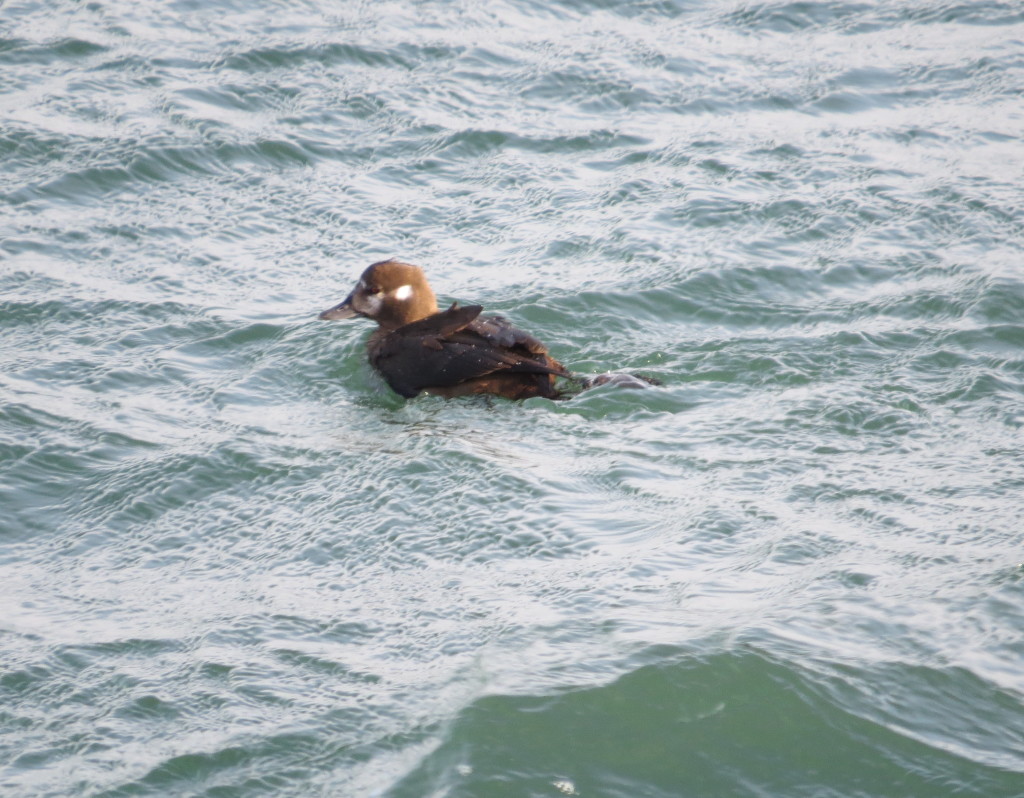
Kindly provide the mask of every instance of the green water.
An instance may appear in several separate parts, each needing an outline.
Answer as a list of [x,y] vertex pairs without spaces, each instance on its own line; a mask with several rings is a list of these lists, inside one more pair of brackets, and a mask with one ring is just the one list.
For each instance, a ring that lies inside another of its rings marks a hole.
[[[1018,2],[615,2],[168,2],[0,3],[0,788],[2,796],[673,797],[1024,796],[1024,14]],[[392,255],[423,265],[442,301],[478,302],[531,331],[574,371],[639,370],[665,383],[644,392],[600,387],[568,401],[399,399],[365,364],[366,322],[319,322],[315,314],[343,299],[366,264]]]

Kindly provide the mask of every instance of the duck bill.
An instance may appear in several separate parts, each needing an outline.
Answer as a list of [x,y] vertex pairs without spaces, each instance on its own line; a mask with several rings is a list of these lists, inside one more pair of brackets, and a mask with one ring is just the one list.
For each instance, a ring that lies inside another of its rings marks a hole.
[[341,303],[331,308],[320,313],[318,318],[322,320],[336,320],[349,319],[358,315],[357,311],[351,306],[352,295],[350,295]]

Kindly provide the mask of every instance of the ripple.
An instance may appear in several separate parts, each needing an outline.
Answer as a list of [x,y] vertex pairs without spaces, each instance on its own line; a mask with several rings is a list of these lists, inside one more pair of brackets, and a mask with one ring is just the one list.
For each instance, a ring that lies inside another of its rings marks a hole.
[[[227,1],[55,6],[28,0],[5,6],[0,243],[0,576],[7,591],[0,637],[4,795],[891,794],[1020,794],[1021,446],[1024,341],[1017,119],[1020,9],[1012,3],[650,2],[295,4]],[[424,265],[442,301],[481,302],[536,334],[575,371],[638,371],[664,383],[641,391],[602,386],[561,402],[396,397],[365,362],[366,323],[319,324],[314,315],[346,292],[365,264],[392,255]]]
[[37,64],[49,64],[59,61],[87,58],[94,55],[107,52],[108,48],[100,44],[77,38],[64,38],[44,43],[38,43],[23,39],[8,39],[0,40],[0,63],[18,66]]
[[234,53],[223,58],[216,66],[248,73],[283,68],[303,67],[311,63],[325,66],[348,65],[395,68],[409,70],[424,60],[446,60],[462,51],[452,48],[406,44],[398,47],[372,46],[336,43],[330,43],[311,47],[296,46],[292,47],[260,48]]

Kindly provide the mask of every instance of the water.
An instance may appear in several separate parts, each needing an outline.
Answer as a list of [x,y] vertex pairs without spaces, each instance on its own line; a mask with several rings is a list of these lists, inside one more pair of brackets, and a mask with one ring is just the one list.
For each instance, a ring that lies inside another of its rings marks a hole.
[[[1024,13],[1017,2],[525,2],[23,2],[0,5],[0,792],[5,796],[645,796],[1024,796],[1024,410],[1024,45]],[[391,255],[423,265],[443,301],[479,302],[528,328],[576,371],[639,370],[665,382],[647,392],[597,388],[568,402],[398,399],[364,363],[365,322],[319,323],[315,313],[341,300],[366,264]]]

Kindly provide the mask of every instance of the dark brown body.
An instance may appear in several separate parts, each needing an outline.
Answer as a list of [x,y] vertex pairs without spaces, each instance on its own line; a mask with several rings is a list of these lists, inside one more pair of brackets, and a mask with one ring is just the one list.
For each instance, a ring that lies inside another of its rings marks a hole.
[[521,399],[539,396],[556,399],[555,376],[570,376],[562,365],[549,356],[543,344],[499,317],[480,317],[481,306],[453,307],[391,331],[380,328],[372,334],[368,343],[369,362],[397,393],[409,398],[423,392],[446,397],[480,394],[495,394],[511,399]]

